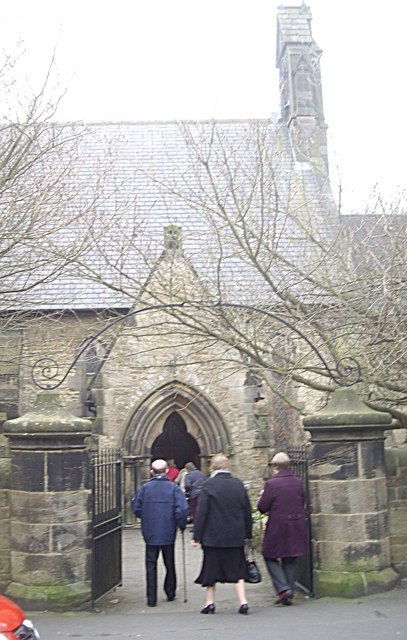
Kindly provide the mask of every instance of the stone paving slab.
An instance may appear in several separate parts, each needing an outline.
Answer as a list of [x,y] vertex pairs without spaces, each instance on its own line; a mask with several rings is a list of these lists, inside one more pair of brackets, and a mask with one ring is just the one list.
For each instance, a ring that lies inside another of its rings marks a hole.
[[[111,612],[143,611],[150,608],[146,607],[144,557],[144,545],[139,528],[129,528],[124,531],[123,542],[123,585],[113,593],[101,599],[97,604],[98,609],[102,609]],[[154,611],[165,605],[167,610],[171,607],[177,611],[198,611],[202,608],[205,598],[205,589],[194,583],[194,579],[199,575],[202,559],[202,552],[200,547],[191,547],[191,530],[188,526],[184,534],[185,558],[185,569],[186,581],[184,581],[183,548],[182,534],[177,534],[175,554],[178,586],[176,600],[172,603],[168,603],[162,587],[165,573],[163,562],[159,558],[158,569],[158,593],[157,606]],[[249,601],[255,601],[258,606],[269,606],[275,597],[274,592],[266,572],[261,555],[257,554],[256,559],[261,567],[263,581],[257,585],[247,585],[247,596]],[[234,585],[218,585],[217,592],[217,601],[218,609],[232,607],[237,608]]]
[[[402,587],[383,594],[354,599],[309,598],[297,593],[293,607],[274,606],[275,595],[260,556],[256,557],[263,571],[263,581],[257,585],[246,585],[250,611],[248,616],[237,615],[238,606],[233,585],[219,585],[216,615],[205,615],[198,614],[204,603],[205,590],[192,582],[199,572],[201,560],[201,549],[190,546],[191,530],[185,531],[186,581],[186,601],[183,581],[182,538],[178,536],[176,547],[176,561],[179,585],[175,602],[167,602],[164,593],[159,591],[158,604],[153,608],[147,607],[145,601],[144,546],[139,529],[129,528],[124,531],[123,586],[98,601],[96,611],[85,611],[60,614],[36,613],[31,614],[40,631],[42,640],[69,640],[75,638],[98,640],[158,640],[175,638],[178,634],[204,640],[217,636],[217,640],[247,640],[252,636],[253,640],[343,640],[390,640],[407,640],[407,588]],[[160,560],[158,575],[159,585],[163,583],[164,571]]]

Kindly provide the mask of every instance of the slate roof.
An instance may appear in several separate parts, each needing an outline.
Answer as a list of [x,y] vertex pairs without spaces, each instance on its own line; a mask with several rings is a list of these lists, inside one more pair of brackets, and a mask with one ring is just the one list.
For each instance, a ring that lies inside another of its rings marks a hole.
[[[256,141],[260,135],[265,147],[264,161],[269,168],[272,163],[275,184],[265,184],[267,206],[272,207],[275,188],[277,186],[281,214],[288,208],[302,210],[304,215],[311,215],[328,235],[336,219],[336,210],[328,181],[316,173],[309,162],[298,163],[294,159],[286,125],[269,120],[181,122],[142,122],[94,123],[87,126],[88,132],[81,140],[75,161],[77,169],[72,172],[72,184],[65,185],[66,189],[79,189],[84,206],[91,197],[93,189],[101,189],[97,179],[102,175],[103,192],[94,204],[95,235],[102,230],[102,237],[83,257],[83,267],[73,266],[65,270],[62,276],[33,290],[23,298],[19,295],[18,304],[27,309],[92,309],[125,308],[131,305],[133,296],[147,278],[163,250],[163,228],[170,223],[182,227],[182,244],[185,255],[201,278],[208,283],[216,276],[213,236],[206,213],[213,202],[213,191],[195,155],[196,148],[206,149],[222,205],[233,216],[235,194],[243,201],[257,180],[258,159]],[[222,235],[230,241],[223,266],[226,298],[249,302],[253,285],[253,270],[244,260],[224,224],[219,223]],[[285,235],[281,234],[279,250],[284,250],[291,259],[299,261],[305,252],[298,230],[280,216]],[[88,269],[101,273],[110,285],[86,281],[82,276]],[[75,227],[60,232],[57,241],[63,245],[82,226],[79,221]],[[260,216],[260,192],[257,185],[249,216]],[[227,167],[235,173],[234,188],[229,187]],[[4,297],[3,308],[17,305],[13,297]],[[65,212],[68,218],[71,214],[69,203]],[[123,244],[126,249],[122,270]],[[111,263],[106,265],[106,255]],[[119,284],[123,291],[116,290]]]

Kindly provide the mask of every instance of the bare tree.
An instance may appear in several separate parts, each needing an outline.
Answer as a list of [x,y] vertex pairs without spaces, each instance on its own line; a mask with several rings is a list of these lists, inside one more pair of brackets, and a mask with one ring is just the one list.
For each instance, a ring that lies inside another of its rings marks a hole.
[[[402,294],[405,278],[405,217],[396,213],[348,218],[337,214],[326,176],[314,171],[311,163],[287,163],[287,133],[285,127],[276,127],[265,121],[240,126],[239,140],[230,126],[211,123],[180,125],[181,156],[186,158],[183,165],[168,151],[167,162],[172,168],[164,176],[149,165],[135,164],[134,172],[143,175],[179,237],[174,239],[157,263],[156,245],[138,242],[132,245],[140,262],[159,273],[159,277],[143,279],[143,271],[132,271],[126,258],[128,247],[116,238],[115,252],[122,260],[109,263],[109,278],[102,278],[103,284],[112,289],[120,288],[135,304],[168,304],[172,321],[166,320],[166,331],[178,335],[181,344],[189,343],[187,363],[193,361],[192,350],[201,352],[212,342],[223,345],[224,362],[240,362],[300,412],[304,406],[292,392],[295,385],[325,393],[332,390],[339,375],[335,365],[348,356],[356,357],[361,369],[359,392],[379,406],[401,407],[407,402],[406,353],[404,300]],[[188,261],[195,276],[188,284],[177,276],[182,258]],[[79,268],[83,277],[100,280],[100,274],[81,261]],[[140,329],[140,334],[162,330],[153,323],[147,328]],[[344,376],[356,374],[354,369],[344,368]]]
[[[56,118],[60,97],[53,88],[54,64],[52,60],[42,85],[35,94],[20,86],[18,80],[18,57],[3,55],[0,70],[1,113],[0,118],[0,343],[0,413],[14,414],[18,396],[18,375],[34,361],[39,347],[30,344],[32,329],[45,321],[51,341],[66,330],[65,316],[78,306],[94,309],[95,325],[99,322],[98,312],[106,306],[96,284],[90,296],[88,288],[78,277],[77,262],[94,254],[94,247],[119,227],[122,202],[117,201],[120,180],[107,179],[115,162],[114,144],[100,139],[98,128],[78,123],[58,123]],[[71,339],[67,336],[66,352],[69,361],[82,337],[76,332]],[[96,138],[98,149],[103,148],[103,159],[92,153]],[[106,273],[106,265],[99,259],[100,273]],[[109,215],[102,215],[108,207]]]
[[[128,355],[147,366],[141,354],[159,349],[151,338],[162,334],[164,326],[180,365],[191,366],[201,357],[214,358],[212,346],[216,345],[216,363],[223,362],[222,376],[232,367],[248,370],[300,413],[304,410],[303,398],[292,390],[299,387],[325,394],[333,389],[337,362],[350,355],[358,360],[362,371],[360,392],[379,406],[401,407],[406,401],[404,303],[402,293],[404,278],[405,217],[398,212],[361,218],[339,217],[330,190],[328,178],[310,163],[292,161],[286,125],[276,126],[268,121],[245,123],[195,123],[176,126],[177,134],[145,158],[145,150],[123,167],[119,125],[110,129],[103,143],[88,143],[98,135],[96,126],[86,133],[77,127],[56,125],[39,110],[40,100],[36,99],[25,123],[3,127],[9,153],[4,155],[1,200],[8,231],[1,236],[2,266],[0,282],[9,309],[25,293],[38,291],[41,304],[49,302],[49,283],[59,283],[77,304],[75,285],[88,281],[100,298],[99,309],[112,307],[122,311],[166,304],[166,316],[138,326],[139,345]],[[161,223],[170,235],[163,243],[156,230]],[[67,298],[57,308],[70,308]]]

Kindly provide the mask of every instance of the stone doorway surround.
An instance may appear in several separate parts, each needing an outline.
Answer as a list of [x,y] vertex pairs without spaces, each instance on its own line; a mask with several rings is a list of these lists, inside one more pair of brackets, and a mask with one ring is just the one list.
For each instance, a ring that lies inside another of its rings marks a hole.
[[201,390],[175,379],[154,389],[141,400],[135,408],[128,422],[123,439],[123,451],[125,456],[133,456],[136,462],[137,485],[148,479],[151,459],[151,448],[157,437],[161,435],[165,422],[170,415],[175,412],[184,420],[188,434],[194,438],[199,448],[202,471],[206,473],[209,459],[214,453],[223,452],[229,455],[232,451],[232,446],[229,431],[223,418],[220,413],[206,395]]

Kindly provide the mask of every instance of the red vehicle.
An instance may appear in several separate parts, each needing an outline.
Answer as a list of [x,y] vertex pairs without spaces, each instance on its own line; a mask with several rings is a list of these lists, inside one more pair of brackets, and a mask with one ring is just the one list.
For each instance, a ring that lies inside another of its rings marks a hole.
[[4,596],[0,596],[0,640],[40,640],[40,637],[37,631],[31,622],[27,620],[23,611],[19,606]]

